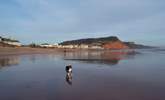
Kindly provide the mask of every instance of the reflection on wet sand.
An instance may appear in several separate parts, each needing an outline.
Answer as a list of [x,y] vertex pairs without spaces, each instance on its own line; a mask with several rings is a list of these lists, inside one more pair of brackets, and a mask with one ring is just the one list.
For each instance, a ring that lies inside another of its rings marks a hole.
[[8,66],[17,65],[20,63],[20,59],[19,56],[7,56],[5,57],[0,57],[0,67],[4,67]]
[[66,82],[70,85],[72,85],[72,73],[66,73]]
[[131,51],[91,51],[93,52],[89,51],[71,52],[65,52],[64,57],[65,60],[69,60],[80,61],[88,63],[99,63],[113,65],[118,64],[120,60],[133,58],[137,52],[133,51],[129,50]]
[[66,75],[66,82],[70,85],[72,85],[72,65],[68,65],[65,67]]
[[[9,56],[11,57],[0,56],[0,66],[7,66],[20,63],[13,67],[1,67],[0,72],[0,100],[63,100],[124,100],[165,100],[165,84],[165,72],[165,62],[163,61],[165,58],[165,54],[161,54],[157,51],[158,52],[153,52],[145,50],[138,50],[141,54],[139,55],[135,52],[111,51],[89,51],[67,52],[65,53],[61,52],[57,54],[43,54],[25,55]],[[68,74],[67,71],[65,73],[65,68],[67,64],[72,64],[73,70],[72,74]],[[78,61],[69,61],[63,59],[74,59]],[[118,64],[113,67],[109,64]],[[81,62],[78,60],[84,60]],[[101,66],[103,68],[97,68]]]
[[29,57],[29,61],[32,61],[30,62],[35,63],[37,59],[37,55],[30,55]]

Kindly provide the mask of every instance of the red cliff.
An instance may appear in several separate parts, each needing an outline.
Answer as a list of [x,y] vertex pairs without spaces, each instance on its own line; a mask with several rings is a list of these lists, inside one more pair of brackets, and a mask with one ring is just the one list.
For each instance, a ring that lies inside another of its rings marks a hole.
[[103,45],[103,48],[108,49],[128,49],[129,47],[122,42],[120,41],[115,41],[113,42],[108,42]]

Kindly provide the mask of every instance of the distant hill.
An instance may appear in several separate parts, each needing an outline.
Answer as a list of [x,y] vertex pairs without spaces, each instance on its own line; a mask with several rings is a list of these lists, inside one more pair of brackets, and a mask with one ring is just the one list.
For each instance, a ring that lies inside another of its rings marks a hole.
[[109,36],[111,37],[104,37],[98,38],[94,38],[80,39],[68,41],[65,41],[61,43],[58,44],[63,45],[71,45],[69,44],[75,45],[86,44],[99,43],[104,43],[108,42],[112,41],[110,42],[119,41],[118,37],[114,36]]
[[61,45],[79,45],[83,44],[88,45],[95,45],[100,46],[107,49],[120,49],[135,48],[133,49],[139,48],[137,49],[142,48],[151,48],[150,46],[146,46],[138,44],[136,44],[133,42],[125,42],[121,41],[118,37],[114,36],[109,36],[109,37],[93,38],[79,39],[75,40],[65,41],[61,43],[58,44]]

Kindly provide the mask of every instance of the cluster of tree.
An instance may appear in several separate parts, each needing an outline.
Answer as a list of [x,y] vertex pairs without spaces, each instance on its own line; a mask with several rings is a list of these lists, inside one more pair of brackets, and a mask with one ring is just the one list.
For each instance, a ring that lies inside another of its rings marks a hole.
[[5,38],[0,36],[1,40],[2,41],[15,42],[19,42],[19,40],[17,40],[9,38]]
[[[38,44],[36,43],[32,43],[26,46],[29,46],[27,47],[38,48],[42,48],[40,47],[44,48],[45,47],[46,49],[46,45],[51,45],[47,43]],[[44,45],[45,45],[45,46],[44,47]]]
[[34,48],[39,47],[41,47],[39,45],[35,43],[32,43],[27,46]]
[[128,46],[130,48],[138,49],[145,48],[153,48],[155,47],[142,45],[140,44],[136,44],[133,42],[124,42],[124,44]]

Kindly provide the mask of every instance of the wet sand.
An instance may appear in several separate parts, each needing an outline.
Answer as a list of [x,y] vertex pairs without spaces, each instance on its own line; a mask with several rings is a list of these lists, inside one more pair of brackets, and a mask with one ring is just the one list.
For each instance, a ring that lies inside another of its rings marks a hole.
[[66,49],[60,48],[62,49],[56,48],[38,48],[24,47],[0,47],[0,56],[13,55],[19,55],[34,54],[56,54],[68,52],[71,52],[84,51],[92,52],[97,51],[108,51],[109,53],[109,50],[105,50],[93,49]]
[[[165,59],[165,50],[139,50],[140,54],[117,52],[102,51],[98,52],[83,51],[73,52],[65,52],[61,50],[60,52],[55,52],[59,50],[57,49],[28,48],[1,48],[1,54],[10,53],[15,55],[4,56],[0,56],[0,100],[67,100],[130,100],[165,100],[165,78],[164,80],[165,72],[165,63],[163,59]],[[65,66],[69,64],[73,65],[73,72],[71,78],[67,77],[67,73],[65,71]],[[42,54],[35,54],[40,53]]]
[[16,48],[12,47],[0,47],[0,56],[11,55],[17,55],[32,54],[36,54],[51,53],[58,53],[56,52],[61,50],[46,48],[37,48],[23,47],[14,47]]

